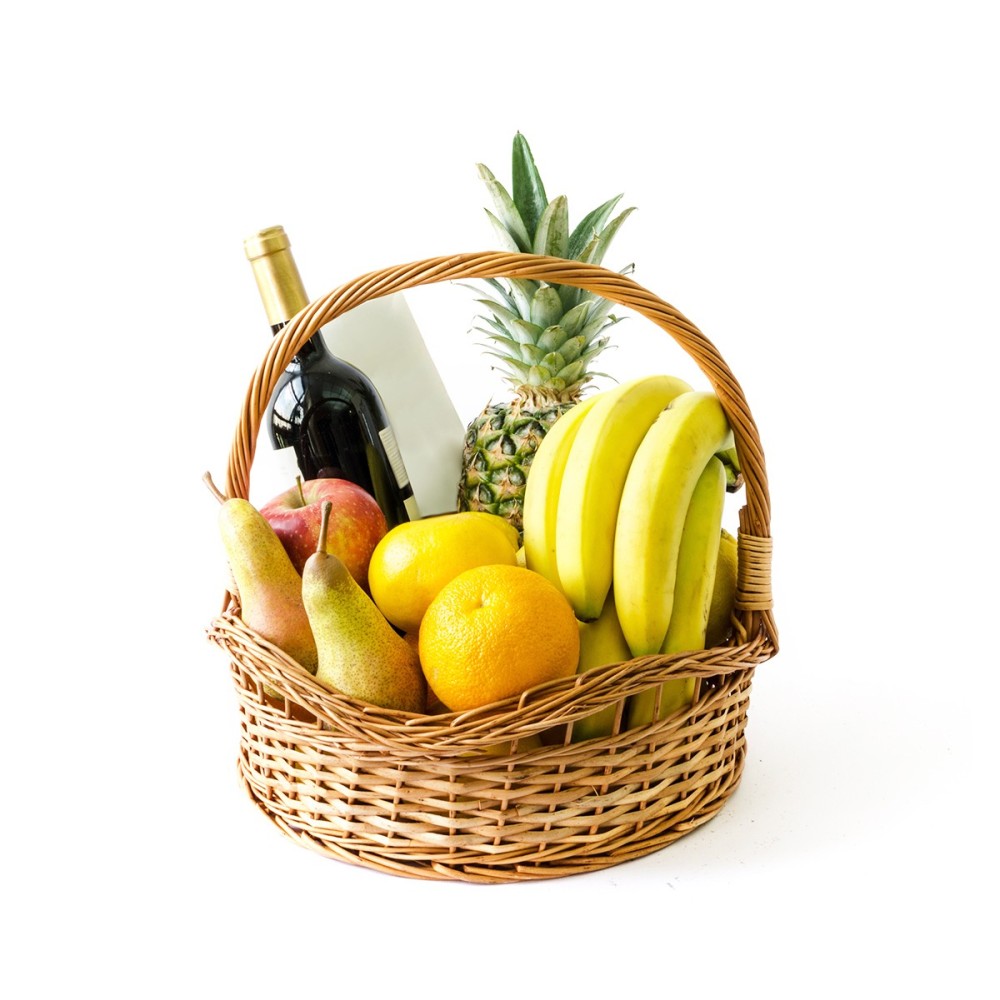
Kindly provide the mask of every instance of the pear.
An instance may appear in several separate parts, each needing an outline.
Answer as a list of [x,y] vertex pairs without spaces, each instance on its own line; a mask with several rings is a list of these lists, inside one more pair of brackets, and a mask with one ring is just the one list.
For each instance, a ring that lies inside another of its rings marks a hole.
[[322,517],[316,552],[309,557],[303,569],[302,594],[304,605],[316,640],[318,655],[317,681],[329,689],[377,706],[422,714],[426,708],[426,685],[416,648],[394,630],[369,596],[358,584],[338,557],[326,551],[326,540],[332,504],[327,501],[322,504]]
[[310,673],[316,672],[318,662],[316,645],[302,599],[302,578],[294,567],[280,540],[268,522],[249,501],[241,498],[227,498],[220,492],[207,472],[203,478],[220,502],[219,528],[241,608],[241,618],[245,624],[300,664]]

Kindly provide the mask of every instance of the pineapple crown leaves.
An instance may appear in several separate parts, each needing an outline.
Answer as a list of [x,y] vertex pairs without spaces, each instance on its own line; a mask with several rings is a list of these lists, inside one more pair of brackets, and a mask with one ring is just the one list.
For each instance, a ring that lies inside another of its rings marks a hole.
[[[519,131],[514,138],[512,157],[512,195],[485,164],[476,165],[491,197],[494,211],[485,210],[503,248],[510,251],[540,254],[601,265],[612,241],[624,222],[635,209],[631,206],[612,219],[612,214],[623,196],[617,195],[591,211],[570,232],[567,197],[561,194],[550,202],[527,141]],[[557,285],[564,307],[569,309],[590,294],[579,289]],[[537,288],[539,282],[525,282]]]
[[[493,315],[481,317],[487,325],[476,327],[476,331],[484,335],[493,349],[485,352],[501,361],[507,373],[506,380],[516,389],[525,386],[551,389],[555,396],[586,383],[594,375],[588,370],[591,363],[609,344],[605,331],[620,319],[609,313],[611,305],[606,299],[590,298],[562,316],[562,322],[544,326],[544,310],[533,312],[532,319],[543,320],[539,323],[523,319],[512,308],[490,299],[477,300]],[[548,292],[558,301],[558,296],[552,288],[546,287],[539,292]]]
[[[588,365],[609,343],[601,333],[620,319],[610,313],[611,303],[581,288],[513,278],[501,282],[493,278],[485,282],[495,297],[478,300],[492,314],[481,318],[488,326],[475,328],[486,335],[495,349],[489,352],[507,368],[507,379],[516,389],[526,386],[551,390],[555,397],[573,391],[592,377]],[[570,231],[567,197],[562,196],[549,200],[526,138],[519,131],[514,138],[512,157],[512,188],[510,193],[483,163],[476,167],[491,196],[494,210],[485,209],[503,248],[512,252],[535,253],[600,265],[614,236],[634,209],[630,208],[611,218],[623,195],[617,195],[591,211]]]
[[[609,245],[627,218],[635,209],[631,206],[609,222],[609,217],[623,196],[617,195],[589,213],[570,234],[567,197],[562,195],[545,204],[533,226],[524,217],[533,218],[537,205],[518,204],[485,165],[479,164],[478,169],[493,198],[496,211],[485,210],[503,249],[513,252],[533,253],[598,265],[602,264]],[[573,287],[556,285],[567,310],[591,293]],[[536,287],[541,283],[520,279],[523,285]]]
[[567,198],[562,195],[549,202],[543,183],[526,138],[519,132],[515,135],[512,157],[512,196],[485,165],[478,163],[477,168],[492,197],[496,213],[486,210],[506,248],[512,251],[535,253],[600,264],[608,245],[624,221],[634,208],[627,209],[608,226],[608,219],[623,196],[619,194],[587,214],[570,234],[569,230]]

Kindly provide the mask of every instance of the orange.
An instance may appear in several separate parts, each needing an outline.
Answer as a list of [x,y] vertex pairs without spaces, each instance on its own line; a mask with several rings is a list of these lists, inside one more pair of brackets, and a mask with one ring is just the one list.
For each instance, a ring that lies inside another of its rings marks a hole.
[[465,711],[519,694],[537,684],[576,674],[580,648],[579,629],[573,610],[564,595],[541,574],[517,565],[486,565],[463,571],[442,587],[425,611],[419,633],[419,655],[426,679],[437,698],[452,711]]
[[517,531],[501,517],[485,512],[458,512],[429,517],[397,525],[383,537],[373,551],[368,569],[369,592],[381,612],[393,625],[405,632],[416,632],[428,605],[442,587],[461,572],[472,567],[495,563],[515,565],[517,560]]

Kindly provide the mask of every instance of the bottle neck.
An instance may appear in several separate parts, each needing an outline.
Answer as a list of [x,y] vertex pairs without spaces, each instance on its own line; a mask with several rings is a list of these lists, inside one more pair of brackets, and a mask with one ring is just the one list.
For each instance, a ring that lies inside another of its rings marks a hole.
[[268,321],[274,331],[278,330],[307,305],[309,300],[290,249],[284,248],[251,259],[251,265]]
[[[308,305],[309,300],[283,227],[278,226],[263,230],[245,241],[245,248],[272,333],[276,334],[299,312]],[[323,354],[325,350],[321,336],[315,336],[296,353],[301,361]]]

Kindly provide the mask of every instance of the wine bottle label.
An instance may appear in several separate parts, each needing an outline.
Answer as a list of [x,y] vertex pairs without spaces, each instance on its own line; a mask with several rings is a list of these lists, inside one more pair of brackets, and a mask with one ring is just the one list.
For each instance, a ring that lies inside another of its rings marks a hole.
[[415,497],[412,494],[404,499],[404,506],[410,521],[420,520],[421,514]]
[[371,300],[349,310],[324,328],[323,335],[332,353],[361,369],[373,382],[383,402],[407,471],[407,477],[421,511],[429,515],[456,511],[467,421],[460,419],[452,398],[405,297],[399,292]]
[[394,434],[391,427],[386,427],[378,433],[381,440],[398,486],[403,488],[409,485],[409,478]]

